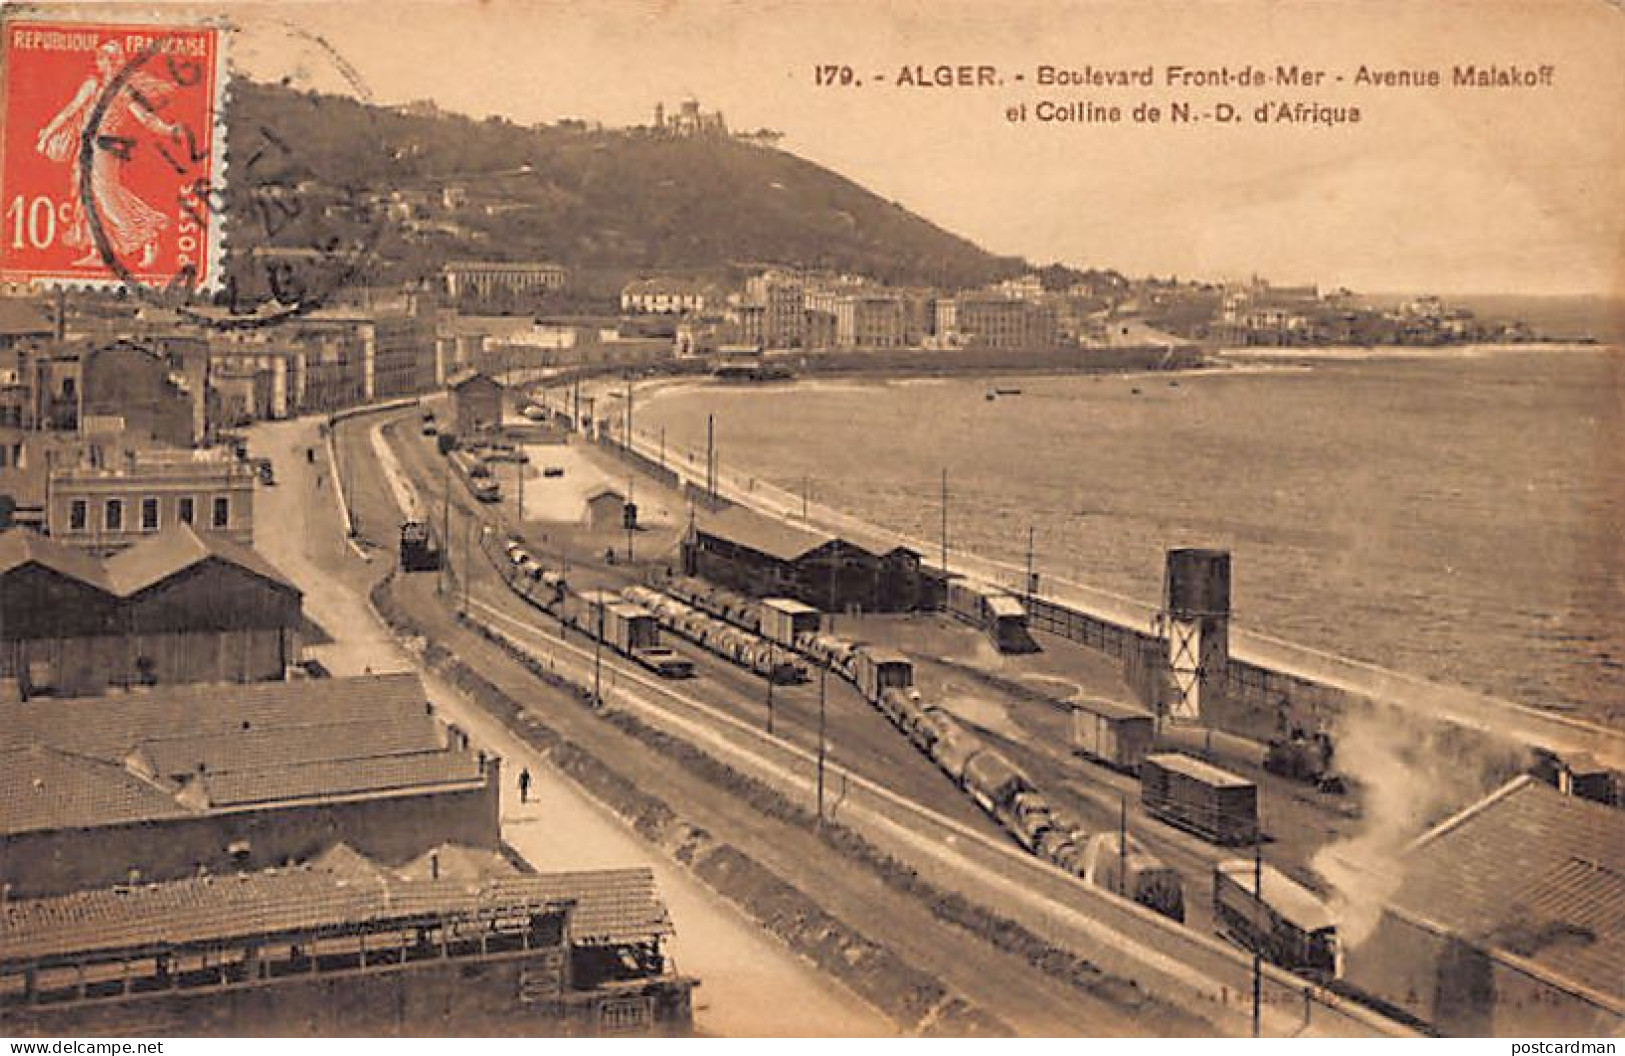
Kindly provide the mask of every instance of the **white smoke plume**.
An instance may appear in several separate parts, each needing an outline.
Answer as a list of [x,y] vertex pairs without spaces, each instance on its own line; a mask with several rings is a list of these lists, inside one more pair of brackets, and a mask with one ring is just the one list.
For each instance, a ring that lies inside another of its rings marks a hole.
[[1378,705],[1345,713],[1334,730],[1336,771],[1357,781],[1363,824],[1355,835],[1323,847],[1309,864],[1332,888],[1331,908],[1338,921],[1339,938],[1345,950],[1357,948],[1375,931],[1385,907],[1404,881],[1403,852],[1409,843],[1443,818],[1484,796],[1523,767],[1525,752],[1485,732],[1457,729],[1389,707]]

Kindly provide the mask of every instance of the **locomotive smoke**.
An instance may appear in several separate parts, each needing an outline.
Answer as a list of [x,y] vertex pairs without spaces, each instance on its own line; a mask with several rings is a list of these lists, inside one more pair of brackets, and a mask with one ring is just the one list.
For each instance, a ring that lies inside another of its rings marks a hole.
[[1378,707],[1343,716],[1335,732],[1337,769],[1359,781],[1364,824],[1358,834],[1322,848],[1310,865],[1332,888],[1331,908],[1337,919],[1340,940],[1346,951],[1360,946],[1378,926],[1384,907],[1404,880],[1404,850],[1410,842],[1446,816],[1483,796],[1521,767],[1522,750],[1487,742],[1484,732],[1453,731],[1433,721],[1421,720],[1395,709]]

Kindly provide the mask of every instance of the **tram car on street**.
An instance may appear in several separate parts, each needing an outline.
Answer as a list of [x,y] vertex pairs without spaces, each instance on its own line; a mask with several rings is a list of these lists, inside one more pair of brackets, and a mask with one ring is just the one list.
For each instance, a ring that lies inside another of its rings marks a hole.
[[428,523],[420,520],[407,520],[401,525],[399,557],[402,572],[438,571],[441,567],[442,555],[432,536]]
[[1213,914],[1217,933],[1238,945],[1287,970],[1327,984],[1342,975],[1342,960],[1335,920],[1326,904],[1309,890],[1267,863],[1260,864],[1251,859],[1235,859],[1217,863],[1214,872]]

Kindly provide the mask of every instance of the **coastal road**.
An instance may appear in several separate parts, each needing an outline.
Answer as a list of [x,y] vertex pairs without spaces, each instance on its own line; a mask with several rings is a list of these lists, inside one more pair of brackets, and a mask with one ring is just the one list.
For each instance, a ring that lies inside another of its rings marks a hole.
[[[670,949],[677,968],[702,979],[696,998],[696,1026],[702,1033],[738,1037],[802,1034],[818,1036],[874,1036],[894,1033],[891,1023],[846,988],[806,965],[681,868],[643,843],[628,827],[558,777],[537,753],[418,665],[377,619],[367,601],[367,591],[395,557],[388,549],[371,551],[372,562],[363,561],[347,542],[333,484],[335,474],[325,455],[315,418],[265,424],[249,431],[253,452],[274,458],[279,483],[256,492],[256,547],[303,590],[305,612],[333,641],[309,650],[338,676],[416,670],[440,713],[469,731],[475,741],[502,756],[509,776],[528,768],[535,779],[531,803],[520,804],[513,779],[504,783],[502,809],[503,839],[539,869],[563,870],[634,866],[652,867],[677,929]],[[388,519],[374,490],[382,484],[376,473],[346,472],[353,499],[368,516],[362,529],[387,537]],[[357,424],[340,428],[341,443],[358,434]],[[352,466],[377,465],[351,450]],[[317,452],[317,462],[306,462],[306,449]]]

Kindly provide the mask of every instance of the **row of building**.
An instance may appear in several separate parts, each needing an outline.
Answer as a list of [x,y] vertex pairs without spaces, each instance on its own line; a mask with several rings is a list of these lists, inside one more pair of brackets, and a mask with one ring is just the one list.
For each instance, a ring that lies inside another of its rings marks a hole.
[[11,1034],[340,1035],[685,1033],[691,1028],[693,980],[677,974],[666,953],[672,922],[648,868],[537,875],[502,842],[502,760],[440,717],[415,674],[309,677],[298,664],[304,623],[301,592],[253,549],[181,524],[105,559],[24,528],[0,533],[0,1028]]

